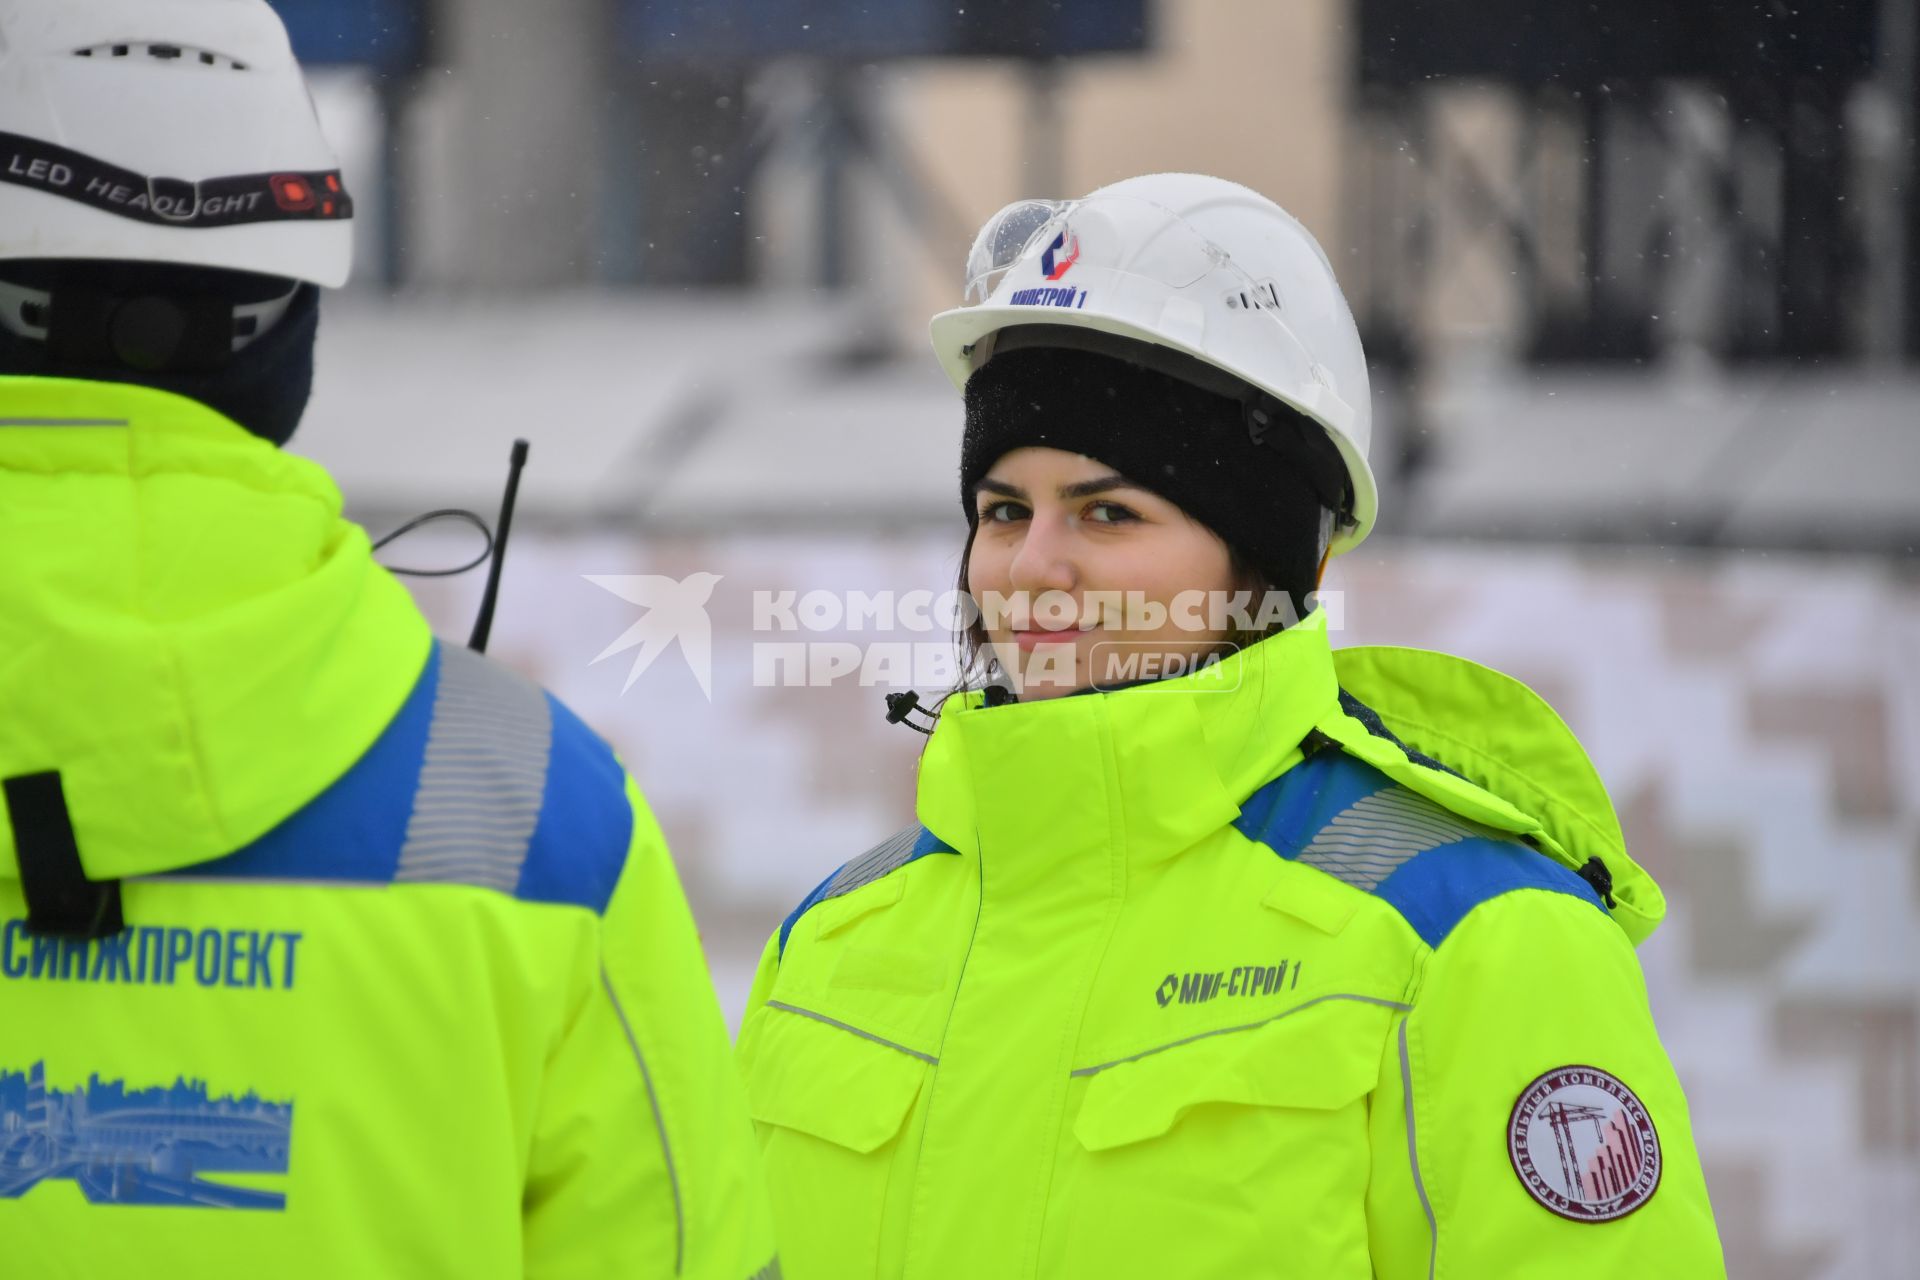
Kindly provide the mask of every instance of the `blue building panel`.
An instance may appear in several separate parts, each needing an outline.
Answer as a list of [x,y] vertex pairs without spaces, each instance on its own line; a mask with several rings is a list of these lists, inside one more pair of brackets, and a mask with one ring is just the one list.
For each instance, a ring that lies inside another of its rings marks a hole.
[[1044,59],[1107,52],[1136,52],[1148,46],[1145,0],[1062,0],[1055,4],[1034,4],[1019,0],[973,0],[963,5],[907,0],[887,4],[841,0],[620,0],[616,25],[622,49],[648,57],[699,62],[748,62],[789,55],[807,55],[851,61],[915,57],[978,56]]
[[412,70],[424,62],[427,22],[422,0],[269,0],[287,28],[295,54],[304,65],[362,65],[393,72]]

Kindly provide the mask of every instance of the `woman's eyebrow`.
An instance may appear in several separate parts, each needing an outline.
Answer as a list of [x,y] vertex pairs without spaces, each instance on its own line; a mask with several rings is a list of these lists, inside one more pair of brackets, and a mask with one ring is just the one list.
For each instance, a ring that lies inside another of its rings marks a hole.
[[1116,473],[1106,475],[1060,487],[1057,491],[1059,497],[1063,500],[1072,500],[1119,488],[1138,489],[1137,485]]
[[[1059,487],[1056,492],[1061,500],[1072,500],[1120,488],[1139,489],[1137,485],[1116,473],[1105,475]],[[976,484],[979,491],[988,492],[1023,501],[1027,498],[1025,491],[1014,485],[990,478],[984,478]]]

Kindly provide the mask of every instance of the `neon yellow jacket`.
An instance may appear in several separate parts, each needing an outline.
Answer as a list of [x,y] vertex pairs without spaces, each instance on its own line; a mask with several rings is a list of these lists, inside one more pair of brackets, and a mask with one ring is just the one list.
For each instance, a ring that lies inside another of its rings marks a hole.
[[192,402],[143,388],[7,377],[0,395],[0,780],[56,773],[88,878],[121,880],[126,931],[94,943],[29,935],[16,843],[19,806],[0,807],[0,1270],[9,1275],[744,1277],[772,1269],[772,1238],[750,1130],[690,916],[658,826],[608,747],[537,687],[462,649],[436,643],[404,590],[378,565],[324,473]]
[[[1401,650],[1331,651],[1320,614],[1203,674],[1111,692],[999,707],[949,701],[921,764],[917,826],[842,868],[807,899],[769,943],[738,1044],[790,1278],[1267,1277],[1305,1280],[1638,1277],[1701,1280],[1724,1272],[1683,1094],[1655,1032],[1633,948],[1664,912],[1658,889],[1626,856],[1612,810],[1584,755],[1555,715],[1519,684],[1451,657]],[[1579,868],[1593,857],[1611,873],[1611,910]]]

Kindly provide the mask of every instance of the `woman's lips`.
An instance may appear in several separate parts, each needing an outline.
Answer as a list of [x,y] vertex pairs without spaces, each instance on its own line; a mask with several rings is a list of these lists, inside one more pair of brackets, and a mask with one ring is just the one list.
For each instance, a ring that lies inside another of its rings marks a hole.
[[1012,633],[1014,642],[1021,651],[1028,652],[1042,644],[1064,645],[1073,644],[1079,636],[1100,628],[1097,627],[1082,628],[1071,627],[1052,630],[1037,629],[1017,630]]

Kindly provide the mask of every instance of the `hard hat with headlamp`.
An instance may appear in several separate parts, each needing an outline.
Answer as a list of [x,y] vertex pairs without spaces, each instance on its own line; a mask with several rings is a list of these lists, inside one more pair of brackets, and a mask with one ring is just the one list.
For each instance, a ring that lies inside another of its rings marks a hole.
[[274,275],[336,288],[349,278],[352,208],[280,20],[263,0],[0,0],[0,240],[0,259],[117,259],[205,266]]
[[[7,372],[144,382],[213,403],[261,434],[282,438],[304,403],[315,289],[343,285],[352,265],[352,205],[280,20],[264,0],[0,0],[0,358]],[[205,390],[233,365],[252,386]]]

